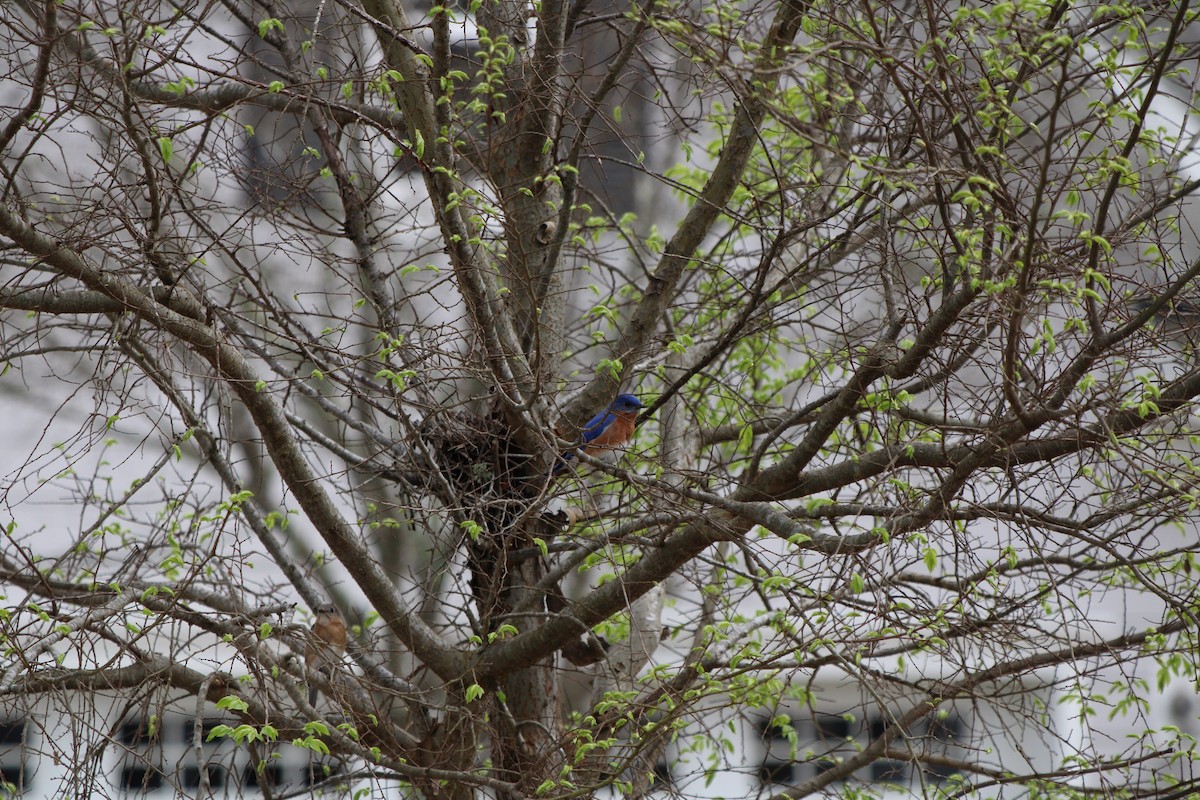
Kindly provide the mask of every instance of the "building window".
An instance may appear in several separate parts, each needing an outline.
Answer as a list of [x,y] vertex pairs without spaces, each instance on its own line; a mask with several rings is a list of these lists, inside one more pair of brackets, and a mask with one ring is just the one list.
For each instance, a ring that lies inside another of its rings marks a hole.
[[142,749],[148,746],[152,737],[147,719],[131,719],[123,723],[118,731],[118,739],[120,743],[132,749]]
[[[883,735],[890,720],[879,714],[814,715],[810,718],[778,718],[761,724],[764,757],[758,769],[759,780],[762,785],[791,785],[826,773],[856,754]],[[960,753],[969,731],[961,716],[952,711],[948,715],[932,717],[915,725],[905,737],[893,740],[890,750],[911,752],[911,758],[879,758],[850,776],[859,781],[889,785],[909,785],[920,769],[927,780],[941,781],[957,772],[944,764],[922,764],[922,756],[953,756]]]
[[800,777],[797,767],[795,748],[796,734],[793,720],[782,720],[778,717],[774,720],[764,721],[760,727],[760,731],[765,753],[764,758],[758,770],[759,783],[763,785],[786,785],[798,782]]
[[119,787],[125,791],[134,792],[149,792],[161,788],[163,781],[163,774],[157,769],[145,764],[127,764],[120,769]]
[[[210,742],[209,737],[213,731],[218,725],[227,724],[226,720],[214,718],[207,718],[201,724],[201,730],[200,734],[201,742],[206,746],[217,743],[216,741]],[[194,721],[185,719],[180,726],[181,734],[181,741],[186,745],[190,746],[194,744],[195,727]]]
[[819,716],[815,718],[816,741],[812,751],[817,774],[823,774],[839,764],[843,759],[854,753],[854,730],[850,719],[844,716]]
[[798,782],[796,766],[795,762],[783,762],[772,760],[767,760],[759,767],[759,782],[765,785],[774,784],[786,785]]
[[257,788],[261,786],[272,788],[281,786],[284,780],[283,767],[276,761],[268,761],[262,765],[261,772],[256,764],[248,764],[243,771],[243,786],[250,788]]
[[[908,762],[894,759],[885,759],[881,758],[871,764],[871,779],[876,782],[885,783],[905,783],[910,779],[909,766]],[[886,726],[882,718],[877,717],[870,719],[870,740],[873,741],[883,735]]]
[[201,720],[199,736],[201,752],[196,754],[196,738],[197,734],[195,720],[186,718],[179,721],[180,741],[185,749],[178,772],[179,785],[185,789],[198,789],[206,782],[210,788],[219,789],[225,786],[228,780],[228,766],[216,762],[218,757],[216,752],[225,742],[221,739],[209,740],[210,735],[217,726],[226,722],[219,718],[208,718]]
[[26,720],[13,720],[0,723],[0,780],[6,788],[6,793],[21,793],[27,790],[30,782],[26,767],[25,758],[28,749],[27,738],[29,727]]
[[147,793],[161,788],[164,780],[163,772],[153,763],[157,750],[157,738],[151,730],[149,721],[145,719],[130,719],[121,724],[117,732],[117,738],[120,744],[124,746],[126,753],[118,771],[117,784],[120,789],[133,793]]
[[[183,788],[198,789],[201,785],[201,768],[194,765],[184,767],[181,773],[180,783]],[[225,783],[226,771],[223,766],[212,764],[206,764],[204,768],[208,785],[214,789],[223,787]]]
[[[927,721],[927,752],[942,756],[952,756],[959,753],[968,736],[968,732],[962,717],[954,713],[943,716],[935,716]],[[925,772],[937,780],[943,780],[957,774],[957,770],[945,764],[924,766]]]
[[200,749],[197,751],[197,718],[169,712],[152,723],[144,719],[129,719],[116,729],[113,738],[123,746],[112,776],[117,788],[129,795],[145,795],[161,789],[194,797],[205,784],[217,795],[253,794],[253,790],[272,789],[271,794],[294,794],[302,789],[333,781],[344,776],[347,770],[339,761],[331,758],[316,759],[306,751],[288,747],[276,752],[263,744],[252,752],[247,748],[238,748],[226,737],[208,740],[217,725],[230,723],[228,719],[218,717],[204,718],[199,724]]

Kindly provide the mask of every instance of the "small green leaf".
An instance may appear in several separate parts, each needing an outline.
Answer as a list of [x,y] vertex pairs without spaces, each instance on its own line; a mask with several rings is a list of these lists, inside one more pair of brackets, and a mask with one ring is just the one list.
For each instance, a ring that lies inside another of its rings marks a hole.
[[258,30],[260,38],[266,38],[269,33],[273,30],[278,30],[282,31],[284,28],[283,22],[279,19],[275,18],[269,18],[263,20],[258,23]]
[[229,736],[233,733],[233,729],[231,726],[224,724],[217,724],[210,732],[205,741],[211,741],[217,738],[224,738]]
[[292,744],[296,747],[304,749],[308,749],[322,755],[328,755],[329,751],[328,746],[321,740],[313,736],[308,737],[293,739]]
[[234,695],[227,695],[216,702],[217,707],[222,709],[240,712],[244,712],[248,710],[249,706],[244,700]]
[[305,724],[304,729],[305,733],[311,736],[328,736],[330,731],[328,727],[322,722],[318,720],[314,720]]
[[741,429],[739,433],[738,444],[738,450],[742,452],[748,452],[752,449],[754,436],[753,426],[750,424],[746,424]]
[[472,520],[465,520],[460,523],[460,527],[464,530],[472,541],[477,541],[483,530],[482,526]]

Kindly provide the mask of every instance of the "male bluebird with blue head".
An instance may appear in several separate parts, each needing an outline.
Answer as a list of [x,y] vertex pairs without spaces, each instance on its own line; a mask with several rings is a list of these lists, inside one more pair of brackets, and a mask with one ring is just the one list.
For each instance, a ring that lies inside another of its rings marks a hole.
[[[645,406],[633,394],[619,394],[606,409],[598,413],[585,424],[582,431],[582,450],[586,455],[594,457],[605,451],[627,444],[633,436],[637,412]],[[550,474],[558,474],[566,468],[567,462],[574,457],[574,451],[569,451],[560,455]]]

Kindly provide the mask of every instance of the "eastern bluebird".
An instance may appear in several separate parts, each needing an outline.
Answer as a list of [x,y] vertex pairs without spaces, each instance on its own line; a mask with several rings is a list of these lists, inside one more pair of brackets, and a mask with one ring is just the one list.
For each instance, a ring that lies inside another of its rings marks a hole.
[[[619,394],[607,408],[596,415],[586,423],[582,430],[583,452],[590,456],[595,456],[606,450],[626,445],[632,438],[637,411],[645,407],[633,394]],[[574,450],[561,454],[551,473],[555,476],[567,467],[566,462],[574,457]]]
[[[309,672],[319,671],[331,677],[335,665],[339,663],[346,650],[348,638],[345,621],[339,610],[333,604],[321,606],[315,609],[316,618],[312,626],[305,653],[305,664]],[[309,704],[316,703],[317,691],[315,687],[309,687]]]

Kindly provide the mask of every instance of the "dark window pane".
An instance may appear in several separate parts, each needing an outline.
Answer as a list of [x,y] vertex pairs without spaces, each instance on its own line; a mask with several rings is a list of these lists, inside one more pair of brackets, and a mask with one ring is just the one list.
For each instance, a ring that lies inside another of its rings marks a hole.
[[6,749],[16,746],[20,746],[23,742],[25,737],[26,723],[24,720],[18,720],[0,723],[0,750]]
[[[872,782],[899,783],[907,782],[909,775],[908,765],[906,761],[890,759],[881,759],[872,763],[870,773]],[[871,743],[882,738],[889,725],[889,721],[883,717],[877,716],[870,719],[868,727],[869,738]],[[899,739],[895,739],[891,744],[896,745]]]
[[[218,746],[222,740],[217,740],[209,741],[209,736],[216,727],[222,724],[227,724],[223,720],[215,718],[204,720],[201,725],[201,743],[211,746]],[[195,720],[184,720],[179,727],[181,742],[190,746],[194,743],[195,729]]]
[[[952,713],[942,718],[931,717],[928,724],[929,748],[931,753],[953,757],[956,746],[965,741],[967,734],[966,724],[959,715]],[[935,780],[940,781],[960,773],[959,770],[949,765],[940,764],[926,766],[926,772]]]
[[[185,788],[198,788],[201,784],[201,775],[200,768],[194,765],[185,768],[182,772],[181,783]],[[224,785],[225,770],[216,765],[207,765],[205,768],[209,785],[215,789]]]
[[130,790],[144,790],[149,791],[158,789],[162,786],[163,778],[161,773],[157,770],[144,765],[132,765],[121,768],[119,788]]
[[0,767],[0,780],[6,786],[14,787],[16,792],[20,793],[24,791],[28,788],[28,782],[25,778],[24,771],[24,763],[10,764]]
[[[873,741],[878,739],[883,736],[885,731],[894,723],[894,719],[881,716],[876,716],[870,718],[867,728],[870,740]],[[913,727],[905,728],[906,735],[917,736],[921,735],[920,730],[914,730]],[[898,736],[893,739],[893,743],[901,741],[900,737]]]
[[960,771],[948,765],[940,764],[928,766],[924,771],[934,780],[939,782],[955,775],[960,774]]
[[759,767],[759,783],[764,784],[793,784],[797,779],[797,767],[794,762],[766,761]]
[[873,763],[871,768],[872,781],[894,783],[908,782],[908,764],[902,760],[882,759]]
[[965,727],[961,718],[955,714],[950,714],[944,717],[931,717],[928,724],[929,737],[943,743],[951,744],[959,742],[964,738]]
[[881,737],[886,727],[885,721],[880,717],[874,717],[870,719],[869,728],[869,735],[872,741]]
[[817,728],[818,740],[826,742],[843,742],[851,735],[851,724],[845,717],[837,716],[818,716],[815,721]]
[[118,732],[119,741],[123,744],[131,747],[145,744],[150,739],[148,727],[145,719],[133,719],[127,721],[122,724]]
[[243,775],[243,785],[250,787],[257,787],[261,785],[272,787],[281,785],[283,776],[282,766],[275,760],[264,765],[261,777],[255,765],[247,765]]

